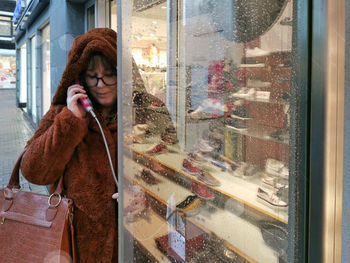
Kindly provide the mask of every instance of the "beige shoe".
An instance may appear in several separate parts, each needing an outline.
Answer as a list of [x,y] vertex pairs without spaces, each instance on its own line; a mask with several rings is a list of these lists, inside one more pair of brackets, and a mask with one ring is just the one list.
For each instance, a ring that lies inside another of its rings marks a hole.
[[146,132],[149,127],[147,124],[138,124],[133,127],[133,141],[134,143],[138,143],[142,144],[146,143]]

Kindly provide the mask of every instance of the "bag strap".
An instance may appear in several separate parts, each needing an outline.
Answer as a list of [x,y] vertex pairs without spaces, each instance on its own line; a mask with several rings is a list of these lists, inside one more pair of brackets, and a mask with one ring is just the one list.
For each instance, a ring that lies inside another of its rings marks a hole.
[[[20,155],[13,169],[7,188],[11,189],[13,188],[20,189],[20,181],[19,176],[20,164],[23,156],[26,151],[26,148],[25,148]],[[63,176],[61,176],[58,183],[55,191],[53,192],[56,194],[61,194],[63,189]]]

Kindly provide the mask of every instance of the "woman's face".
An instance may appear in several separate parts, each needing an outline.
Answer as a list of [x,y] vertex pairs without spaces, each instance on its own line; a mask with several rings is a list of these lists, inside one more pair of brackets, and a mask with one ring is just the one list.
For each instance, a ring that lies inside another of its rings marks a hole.
[[101,108],[107,108],[105,109],[111,108],[116,105],[117,97],[117,79],[116,72],[110,69],[105,69],[102,63],[97,63],[94,68],[87,70],[85,74],[85,79],[90,95],[95,102],[98,103]]

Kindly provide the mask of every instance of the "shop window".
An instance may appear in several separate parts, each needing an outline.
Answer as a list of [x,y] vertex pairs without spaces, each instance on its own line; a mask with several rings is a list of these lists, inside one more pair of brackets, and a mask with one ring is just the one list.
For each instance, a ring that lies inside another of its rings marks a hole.
[[42,35],[41,49],[42,55],[41,53],[42,59],[42,95],[43,115],[47,112],[50,106],[51,102],[51,75],[50,77],[51,72],[50,63],[51,65],[50,52],[50,25],[46,25],[41,31]]
[[288,222],[290,169],[290,114],[292,79],[292,37],[293,1],[229,1],[174,1],[148,1],[134,1],[131,16],[123,17],[123,41],[131,51],[143,84],[131,68],[131,57],[118,51],[118,56],[123,57],[122,69],[123,109],[123,175],[124,179],[123,198],[124,217],[118,220],[124,224],[123,242],[135,245],[125,251],[124,261],[147,262],[287,262],[288,237]]
[[111,28],[116,31],[117,31],[117,9],[116,0],[112,0],[114,1],[110,1],[110,28]]
[[36,38],[35,36],[30,39],[31,47],[31,113],[32,119],[36,124],[37,118],[37,113],[36,90]]
[[4,51],[0,51],[0,89],[3,88],[16,88],[16,59],[15,50],[11,50],[10,52]]
[[87,7],[86,12],[86,23],[87,31],[91,29],[95,28],[95,6],[93,3],[91,6]]
[[27,68],[26,49],[26,44],[23,44],[20,49],[20,80],[19,103],[19,107],[26,109],[27,95]]

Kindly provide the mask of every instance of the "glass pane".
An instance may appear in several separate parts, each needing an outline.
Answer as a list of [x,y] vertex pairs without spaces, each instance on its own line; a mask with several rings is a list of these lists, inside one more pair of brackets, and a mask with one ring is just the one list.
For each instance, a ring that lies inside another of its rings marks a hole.
[[27,68],[26,49],[26,44],[25,44],[21,46],[20,51],[20,61],[21,65],[20,72],[20,103],[24,105],[27,101],[27,73],[26,68]]
[[16,51],[11,49],[11,53],[8,54],[0,53],[0,89],[5,88],[16,88]]
[[37,118],[36,119],[37,114],[36,109],[36,37],[32,37],[34,38],[31,38],[31,72],[32,76],[31,77],[32,81],[32,85],[31,89],[32,93],[31,97],[32,99],[32,118],[35,123]]
[[42,47],[41,45],[42,53],[42,67],[43,71],[42,72],[43,102],[43,115],[47,112],[50,106],[51,102],[51,89],[50,64],[50,27],[48,24],[42,31]]
[[[124,177],[123,208],[125,262],[287,262],[288,228],[289,159],[290,143],[289,137],[291,72],[293,1],[282,0],[244,1],[215,1],[211,0],[191,1],[134,1],[131,16],[123,15],[123,74],[122,78],[124,139],[123,156]],[[136,64],[126,54],[129,49]],[[131,5],[125,0],[124,6]]]
[[95,28],[95,5],[93,5],[87,8],[87,31],[91,29]]
[[117,12],[116,1],[111,1],[110,4],[110,26],[111,24],[110,28],[111,28],[116,31],[117,31]]

